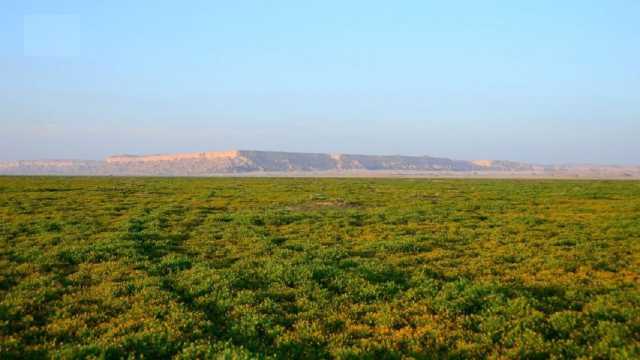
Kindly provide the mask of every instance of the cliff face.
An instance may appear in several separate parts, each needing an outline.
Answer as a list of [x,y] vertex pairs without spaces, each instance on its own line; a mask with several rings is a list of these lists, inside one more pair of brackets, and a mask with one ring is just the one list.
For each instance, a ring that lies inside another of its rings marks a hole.
[[133,156],[129,155],[113,156],[106,159],[107,167],[124,171],[142,171],[146,173],[164,173],[185,172],[189,174],[230,173],[259,171],[264,172],[285,172],[365,170],[369,171],[382,170],[388,170],[435,171],[439,170],[462,171],[478,170],[486,168],[466,161],[457,161],[444,158],[401,156],[384,156],[362,155],[277,152],[239,150],[241,151],[188,153],[165,155]]
[[117,155],[108,157],[105,161],[110,164],[135,163],[148,162],[171,161],[194,160],[215,160],[232,159],[239,156],[239,151],[228,151],[226,152],[206,152],[184,153],[140,156],[132,155]]
[[239,150],[237,151],[184,153],[146,156],[124,155],[111,156],[102,161],[68,160],[45,160],[0,162],[0,174],[20,174],[25,175],[38,174],[79,175],[146,175],[169,176],[204,176],[218,174],[233,174],[258,172],[281,173],[330,172],[372,172],[381,171],[404,172],[449,172],[468,173],[477,172],[517,173],[534,172],[566,176],[573,174],[586,174],[590,176],[617,177],[640,177],[640,167],[592,166],[544,166],[508,161],[482,160],[468,161],[422,156],[387,156],[256,151]]
[[112,174],[153,175],[183,175],[188,176],[205,175],[223,173],[230,173],[246,171],[249,160],[241,155],[239,151],[229,151],[227,152],[211,152],[185,153],[161,155],[136,156],[130,155],[121,155],[108,157],[105,161],[101,171]]

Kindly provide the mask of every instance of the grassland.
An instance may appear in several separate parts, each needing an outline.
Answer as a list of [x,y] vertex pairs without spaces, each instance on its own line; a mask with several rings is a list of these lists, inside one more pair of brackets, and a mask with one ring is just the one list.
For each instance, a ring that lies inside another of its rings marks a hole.
[[0,177],[0,358],[120,358],[129,356],[151,358],[402,358],[640,358],[640,182],[618,181],[433,180],[385,179],[197,179]]

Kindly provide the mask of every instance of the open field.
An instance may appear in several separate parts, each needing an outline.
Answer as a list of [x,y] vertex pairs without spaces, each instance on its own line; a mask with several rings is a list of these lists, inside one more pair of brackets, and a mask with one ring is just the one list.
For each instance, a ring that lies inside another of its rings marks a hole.
[[284,358],[621,358],[640,358],[640,181],[554,181],[550,180],[303,178],[122,178],[0,177],[0,358],[120,358],[133,354],[147,358],[269,357]]

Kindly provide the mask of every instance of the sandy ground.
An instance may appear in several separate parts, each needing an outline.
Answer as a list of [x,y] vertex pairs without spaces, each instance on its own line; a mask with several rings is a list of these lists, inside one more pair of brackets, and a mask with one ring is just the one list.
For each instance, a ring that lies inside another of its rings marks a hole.
[[583,172],[565,172],[561,171],[547,172],[530,172],[522,171],[516,172],[494,171],[477,171],[471,172],[449,171],[426,172],[424,171],[383,171],[338,171],[316,172],[254,172],[230,174],[218,174],[210,176],[231,177],[326,177],[351,178],[423,178],[464,179],[468,178],[475,179],[568,179],[621,180],[640,180],[640,172],[601,173]]

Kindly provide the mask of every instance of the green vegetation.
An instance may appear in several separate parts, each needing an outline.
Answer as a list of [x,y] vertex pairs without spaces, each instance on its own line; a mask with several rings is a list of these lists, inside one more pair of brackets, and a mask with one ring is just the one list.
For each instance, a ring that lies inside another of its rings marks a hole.
[[0,177],[0,358],[183,358],[478,358],[640,358],[640,182],[599,181],[431,180],[385,179],[201,179]]

